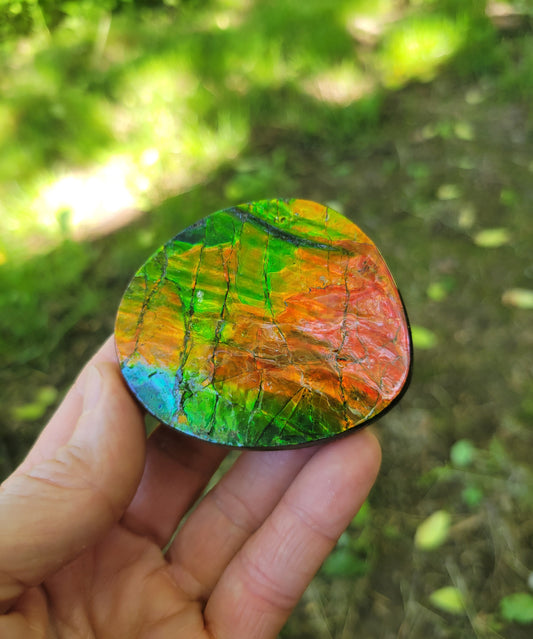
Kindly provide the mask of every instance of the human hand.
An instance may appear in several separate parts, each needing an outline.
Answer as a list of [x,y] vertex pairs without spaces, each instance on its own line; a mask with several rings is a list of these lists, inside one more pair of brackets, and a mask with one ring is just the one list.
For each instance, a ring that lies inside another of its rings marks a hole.
[[367,429],[324,445],[295,450],[243,453],[230,470],[202,500],[186,520],[166,552],[162,553],[178,524],[202,492],[227,451],[160,426],[146,442],[142,414],[122,382],[111,338],[86,366],[21,466],[0,486],[0,613],[0,636],[13,639],[93,637],[119,639],[265,639],[275,637],[315,573],[368,494],[379,468],[380,448],[374,436]]

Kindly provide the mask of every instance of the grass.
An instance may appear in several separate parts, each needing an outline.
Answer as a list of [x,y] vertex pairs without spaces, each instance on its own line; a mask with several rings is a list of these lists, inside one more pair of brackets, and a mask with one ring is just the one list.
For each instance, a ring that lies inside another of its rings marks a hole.
[[[530,589],[533,474],[530,467],[532,400],[531,357],[532,224],[531,15],[526,4],[507,3],[520,17],[511,30],[486,18],[484,2],[422,1],[271,3],[213,0],[209,4],[180,2],[155,5],[117,3],[114,10],[91,12],[91,2],[44,21],[25,12],[1,48],[0,161],[0,397],[5,407],[0,425],[0,472],[6,476],[22,457],[86,358],[112,329],[115,310],[130,275],[160,243],[204,215],[237,202],[267,197],[300,196],[328,203],[351,217],[378,243],[399,285],[415,330],[415,368],[411,388],[398,407],[375,426],[385,452],[381,476],[362,514],[350,526],[281,634],[284,638],[419,637],[522,639],[531,635],[527,593]],[[440,519],[448,523],[432,550],[415,542],[422,524]],[[131,223],[111,233],[108,224],[120,222],[119,213]]]
[[[329,5],[321,0],[303,4],[294,0],[283,3],[218,2],[201,7],[195,3],[180,3],[155,9],[120,4],[121,11],[110,12],[88,2],[68,6],[53,30],[42,28],[34,15],[34,34],[5,43],[1,54],[3,102],[0,109],[0,130],[4,152],[0,161],[1,250],[5,259],[14,259],[16,251],[32,251],[31,237],[34,232],[50,247],[61,238],[66,211],[74,228],[88,225],[97,208],[107,207],[109,213],[128,207],[146,209],[162,201],[164,197],[197,184],[221,165],[238,157],[258,128],[275,127],[295,130],[334,144],[364,144],[372,135],[381,114],[383,89],[397,88],[414,79],[430,80],[446,62],[473,38],[484,42],[493,31],[485,19],[479,26],[470,14],[453,11],[437,3],[401,14],[398,3],[382,1],[374,9],[378,40],[372,49],[355,41],[349,30],[360,10],[371,11],[368,5],[347,0]],[[99,202],[87,203],[83,217],[80,212],[83,187],[68,190],[61,181],[65,174],[77,173],[79,182],[90,180],[103,167],[111,167],[124,187],[122,195],[106,205]],[[483,64],[484,58],[468,55],[469,65]],[[508,83],[519,82],[520,71]]]

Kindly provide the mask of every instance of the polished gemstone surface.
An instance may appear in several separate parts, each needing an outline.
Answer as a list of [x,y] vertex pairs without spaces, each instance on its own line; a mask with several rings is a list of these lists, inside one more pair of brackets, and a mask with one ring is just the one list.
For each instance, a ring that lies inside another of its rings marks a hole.
[[409,329],[403,305],[391,274],[374,243],[351,221],[326,206],[303,200],[272,200],[255,202],[216,212],[178,234],[160,249],[138,270],[122,298],[116,321],[115,338],[122,372],[132,391],[149,412],[170,426],[201,439],[237,447],[276,448],[309,444],[361,426],[387,408],[402,391],[408,377],[411,355]]

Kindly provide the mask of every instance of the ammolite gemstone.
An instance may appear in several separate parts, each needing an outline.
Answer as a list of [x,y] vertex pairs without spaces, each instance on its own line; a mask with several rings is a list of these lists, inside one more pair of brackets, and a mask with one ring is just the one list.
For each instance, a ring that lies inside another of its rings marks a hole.
[[374,243],[354,223],[327,207],[304,200],[270,200],[250,203],[214,213],[185,230],[161,247],[137,272],[123,296],[116,321],[115,336],[121,370],[131,390],[149,412],[164,423],[180,431],[207,441],[238,447],[273,448],[307,445],[360,427],[384,411],[400,395],[408,377],[411,355],[410,333],[402,301],[389,270]]

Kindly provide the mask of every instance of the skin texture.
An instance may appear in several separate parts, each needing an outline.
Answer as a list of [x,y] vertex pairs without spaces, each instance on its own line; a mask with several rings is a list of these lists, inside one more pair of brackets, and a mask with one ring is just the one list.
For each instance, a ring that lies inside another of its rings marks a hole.
[[377,475],[381,453],[375,437],[367,429],[323,446],[288,451],[244,452],[230,470],[196,506],[163,556],[162,552],[182,518],[196,502],[227,451],[160,426],[146,441],[142,414],[122,382],[111,338],[86,366],[21,466],[0,488],[0,636],[12,639],[86,638],[259,639],[275,638],[318,568],[365,499]]

